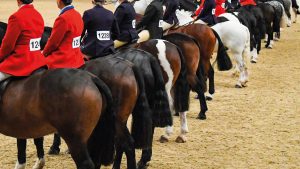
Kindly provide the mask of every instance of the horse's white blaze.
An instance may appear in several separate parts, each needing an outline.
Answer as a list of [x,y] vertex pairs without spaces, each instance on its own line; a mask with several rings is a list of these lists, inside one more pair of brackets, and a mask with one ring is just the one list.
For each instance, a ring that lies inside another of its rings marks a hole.
[[166,57],[166,46],[163,40],[157,40],[157,44],[156,45],[158,52],[158,57],[160,64],[164,71],[167,75],[168,76],[168,80],[166,84],[165,83],[166,91],[168,96],[170,108],[173,113],[173,99],[171,95],[171,93],[172,83],[174,78],[174,74],[173,72],[170,64]]
[[25,169],[26,165],[26,163],[22,164],[19,164],[18,160],[17,162],[14,169]]
[[187,120],[186,115],[187,111],[183,112],[181,112],[179,113],[180,117],[181,129],[181,134],[185,134],[188,133],[189,130],[188,129]]

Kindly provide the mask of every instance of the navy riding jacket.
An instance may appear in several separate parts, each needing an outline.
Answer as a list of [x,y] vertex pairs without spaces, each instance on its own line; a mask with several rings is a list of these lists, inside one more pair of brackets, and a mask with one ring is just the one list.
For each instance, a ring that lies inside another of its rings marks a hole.
[[165,0],[164,3],[165,6],[166,4],[166,9],[163,19],[164,21],[170,24],[176,24],[178,23],[178,19],[176,15],[176,11],[179,7],[179,0]]
[[117,38],[119,35],[119,28],[113,13],[110,11],[102,7],[103,6],[96,5],[95,7],[84,12],[83,17],[84,24],[84,28],[82,36],[82,42],[81,51],[85,54],[94,57],[99,57],[104,56],[110,54],[114,52],[114,44],[113,40]]
[[135,42],[138,38],[138,34],[136,30],[136,22],[135,17],[136,13],[132,5],[126,0],[120,4],[117,8],[114,14],[118,24],[120,30],[120,34],[117,38],[117,40],[125,42]]
[[205,22],[209,25],[214,25],[216,22],[215,17],[214,13],[215,15],[215,9],[216,5],[215,0],[205,0],[202,11],[201,12],[198,16],[197,19],[200,19]]

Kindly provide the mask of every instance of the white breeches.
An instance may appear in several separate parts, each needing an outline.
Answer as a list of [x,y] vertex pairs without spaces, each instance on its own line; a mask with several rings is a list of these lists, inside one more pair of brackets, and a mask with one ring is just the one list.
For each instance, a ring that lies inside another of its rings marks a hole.
[[150,34],[148,30],[144,30],[142,31],[138,34],[139,38],[137,42],[138,43],[140,43],[146,41],[150,39]]

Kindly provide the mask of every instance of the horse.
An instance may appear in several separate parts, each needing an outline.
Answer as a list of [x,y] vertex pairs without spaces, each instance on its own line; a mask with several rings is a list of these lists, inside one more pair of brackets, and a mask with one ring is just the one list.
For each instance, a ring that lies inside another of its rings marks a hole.
[[[170,43],[168,44],[173,46],[174,48],[166,47],[162,40],[152,40],[144,42],[139,44],[139,49],[130,48],[128,49],[123,48],[118,51],[115,56],[121,57],[126,59],[134,63],[134,65],[138,66],[145,77],[149,76],[149,70],[145,69],[149,63],[154,62],[160,62],[161,67],[158,66],[156,69],[159,69],[163,74],[163,78],[159,80],[164,81],[164,86],[166,89],[170,107],[173,112],[173,99],[171,95],[171,88],[174,86],[179,86],[173,88],[174,95],[184,94],[188,87],[186,79],[186,72],[182,70],[183,65],[181,61],[181,58],[178,53],[176,55],[177,50],[178,50],[176,46]],[[152,147],[150,147],[142,150],[142,156],[138,164],[138,168],[144,168],[151,159],[152,153]],[[175,104],[174,109],[180,108],[178,112],[185,107],[181,102],[180,98],[174,97]],[[148,85],[156,81],[150,79],[152,78],[148,78],[148,80],[145,80],[146,87],[149,80]],[[151,96],[152,95],[151,91],[146,91],[147,95]],[[153,112],[153,120],[157,116],[155,112]],[[145,49],[148,48],[147,51],[152,52],[150,53],[140,49]],[[153,127],[153,133],[154,131],[154,127],[157,127],[154,122]],[[151,62],[145,62],[145,60],[150,60]],[[153,45],[156,44],[157,48]],[[129,51],[130,55],[127,54]],[[161,127],[166,127],[164,126],[158,126]],[[176,50],[172,50],[175,48]],[[159,58],[155,58],[155,56]]]
[[94,169],[95,163],[99,163],[107,165],[111,163],[114,155],[114,113],[111,93],[105,84],[99,79],[83,71],[74,69],[57,69],[37,73],[29,77],[13,79],[8,83],[6,88],[1,97],[0,126],[0,132],[5,135],[17,138],[36,138],[58,131],[65,140],[70,150],[71,155],[78,169]]
[[[170,29],[168,33],[168,34],[173,33],[183,33],[191,36],[195,38],[199,44],[200,46],[201,65],[203,66],[204,76],[204,78],[209,78],[209,83],[215,83],[212,81],[214,78],[214,71],[211,65],[210,60],[214,51],[218,52],[217,53],[217,58],[218,68],[221,72],[222,71],[228,70],[232,68],[232,64],[229,57],[227,53],[224,45],[220,37],[217,32],[206,25],[200,24],[192,24],[184,26],[183,26],[176,29]],[[212,99],[214,93],[210,93],[214,90],[209,90],[209,94]],[[208,85],[211,86],[213,85]]]
[[[274,32],[276,32],[278,38],[280,35],[280,21],[283,19],[282,14],[283,10],[282,7],[276,8],[272,5],[271,6],[271,2],[267,2],[265,3],[258,3],[257,6],[262,9],[264,15],[266,28],[267,40],[265,47],[271,49],[273,48],[274,40],[273,36]],[[277,1],[273,1],[274,3],[279,4]]]
[[[163,39],[168,41],[178,46],[181,51],[185,61],[185,66],[187,70],[187,80],[189,87],[185,94],[181,96],[175,96],[175,100],[177,97],[181,97],[182,104],[186,105],[184,111],[179,113],[181,128],[180,135],[176,138],[176,142],[186,142],[187,140],[185,135],[188,133],[188,129],[186,115],[189,105],[189,97],[190,89],[198,93],[199,99],[201,108],[200,108],[202,112],[207,109],[204,92],[206,91],[206,84],[204,79],[201,65],[200,60],[200,52],[199,45],[196,40],[192,37],[184,34],[178,33],[173,33],[163,37]],[[160,139],[161,142],[168,142],[173,130],[172,126],[167,126],[165,135],[162,135]],[[205,113],[199,113],[198,118],[201,119],[206,119]]]
[[239,69],[240,75],[238,82],[236,83],[236,87],[238,88],[245,87],[247,82],[248,82],[248,73],[245,60],[246,58],[250,58],[250,34],[248,28],[242,24],[231,21],[226,21],[228,22],[219,23],[211,27],[219,34],[225,45],[230,51],[234,58],[237,63],[237,68]]

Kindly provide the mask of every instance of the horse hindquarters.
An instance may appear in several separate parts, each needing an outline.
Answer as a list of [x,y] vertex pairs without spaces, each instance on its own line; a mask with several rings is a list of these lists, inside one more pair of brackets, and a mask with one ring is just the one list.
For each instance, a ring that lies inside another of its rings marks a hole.
[[91,78],[96,85],[98,89],[103,95],[105,99],[106,105],[105,110],[101,116],[88,141],[88,149],[91,157],[96,166],[97,167],[102,165],[100,164],[107,165],[108,165],[112,163],[114,158],[115,147],[115,112],[113,100],[112,95],[110,90],[103,81],[95,77]]

